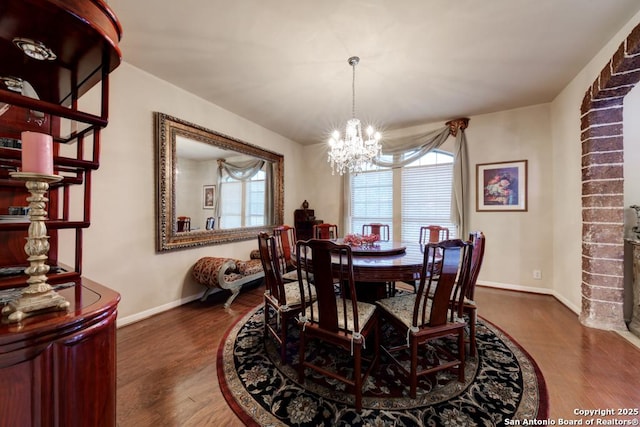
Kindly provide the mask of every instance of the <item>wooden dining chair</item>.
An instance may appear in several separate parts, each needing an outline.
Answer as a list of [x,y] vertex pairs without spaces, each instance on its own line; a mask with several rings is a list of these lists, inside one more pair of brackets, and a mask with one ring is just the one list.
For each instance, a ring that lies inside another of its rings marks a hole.
[[[363,224],[362,229],[362,234],[364,235],[373,234],[379,236],[379,241],[390,241],[390,228],[388,224],[376,223],[370,223],[368,224]],[[386,292],[387,296],[392,296],[396,294],[396,289],[395,282],[386,282]]]
[[[429,225],[427,226],[422,226],[420,229],[419,239],[419,243],[423,245],[430,243],[437,243],[445,240],[449,240],[449,229],[445,227],[436,225]],[[408,283],[414,287],[414,291],[418,291],[417,290],[420,281],[416,280],[412,283]]]
[[[311,304],[305,303],[303,297],[303,310],[299,318],[300,332],[299,366],[298,371],[299,380],[302,384],[305,379],[305,370],[308,368],[324,376],[343,382],[354,389],[356,411],[360,412],[362,407],[362,385],[373,369],[377,366],[379,357],[379,325],[375,305],[358,301],[354,279],[351,247],[347,245],[340,245],[329,240],[312,239],[297,242],[297,267],[299,272],[301,295],[306,296],[312,279],[306,275],[312,273],[318,300]],[[315,340],[347,353],[353,362],[352,370],[345,372],[329,368],[324,360],[313,361],[314,351],[307,353],[307,343],[311,340]],[[369,341],[373,354],[370,358],[363,355],[366,340],[372,337],[374,342]],[[366,365],[363,373],[363,361]]]
[[178,216],[177,219],[177,231],[179,232],[190,231],[190,222],[191,218],[187,216]]
[[[265,339],[269,336],[273,337],[280,348],[281,362],[286,363],[286,351],[287,331],[290,320],[300,313],[302,309],[300,286],[298,282],[290,282],[286,283],[282,280],[277,259],[278,255],[274,237],[262,231],[258,236],[258,245],[264,273],[265,290],[264,297],[264,331]],[[310,303],[315,299],[315,290],[311,284],[306,295]]]
[[419,241],[421,244],[434,243],[441,242],[439,241],[449,240],[449,236],[450,232],[448,228],[442,226],[434,225],[430,225],[426,226],[422,226],[420,229]]
[[457,301],[457,305],[453,307],[455,311],[460,312],[459,307],[462,307],[462,313],[467,321],[469,329],[469,341],[470,355],[474,357],[477,353],[476,328],[477,318],[477,306],[474,297],[476,284],[483,261],[485,249],[485,235],[480,231],[470,232],[469,241],[472,247],[472,252],[469,269],[464,284],[459,280],[460,285],[459,294],[456,295]]
[[390,237],[390,229],[388,224],[376,223],[372,223],[368,224],[364,224],[362,227],[362,235],[374,234],[379,236],[380,241],[389,241]]
[[297,238],[295,228],[288,225],[282,225],[273,228],[273,233],[278,254],[279,267],[284,281],[297,281],[298,279],[294,261]]
[[[451,308],[455,303],[454,286],[459,273],[464,274],[460,266],[469,266],[464,260],[469,258],[469,244],[459,239],[426,244],[419,288],[415,294],[402,295],[377,301],[381,324],[389,323],[397,333],[397,339],[407,342],[399,345],[382,343],[382,349],[398,366],[405,374],[409,380],[411,397],[416,399],[418,378],[438,371],[457,367],[458,380],[464,383],[465,349],[464,335],[465,323],[457,311],[450,317]],[[423,348],[426,343],[447,336],[457,337],[457,345],[450,353],[449,359],[439,361],[436,365],[430,364],[426,356],[427,351]],[[401,360],[400,352],[409,357],[409,370]],[[440,266],[436,281],[436,265]]]
[[318,239],[338,239],[338,229],[337,225],[333,224],[324,223],[322,224],[317,224],[313,226],[313,238]]

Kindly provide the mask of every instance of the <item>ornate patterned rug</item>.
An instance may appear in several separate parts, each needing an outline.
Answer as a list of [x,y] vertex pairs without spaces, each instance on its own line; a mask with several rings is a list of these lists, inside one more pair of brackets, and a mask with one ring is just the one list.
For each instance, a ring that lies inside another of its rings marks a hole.
[[[353,396],[343,383],[314,376],[307,370],[308,377],[303,385],[297,381],[297,326],[290,325],[291,341],[288,346],[288,365],[281,364],[278,348],[272,339],[264,339],[264,313],[262,304],[251,311],[230,328],[219,346],[217,358],[218,377],[223,394],[234,411],[249,426],[357,426],[361,425],[376,426],[497,426],[506,424],[506,420],[535,420],[546,419],[548,415],[548,397],[543,377],[534,360],[515,342],[495,326],[480,318],[477,328],[478,357],[467,358],[464,383],[457,382],[457,373],[445,371],[424,377],[418,384],[418,395],[416,399],[408,398],[408,383],[400,371],[383,356],[379,366],[366,381],[363,390],[363,409],[359,415],[353,407]],[[348,366],[348,356],[319,345],[312,350],[315,357],[324,359],[327,366],[338,369]],[[437,358],[439,352],[437,343],[427,349],[430,358]],[[390,334],[389,328],[384,328],[382,334]]]

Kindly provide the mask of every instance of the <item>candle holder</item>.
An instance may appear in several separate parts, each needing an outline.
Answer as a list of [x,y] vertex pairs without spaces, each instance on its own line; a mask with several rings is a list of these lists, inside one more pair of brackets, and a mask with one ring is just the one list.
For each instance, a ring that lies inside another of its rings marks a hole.
[[49,184],[62,180],[63,176],[26,172],[12,172],[11,177],[18,180],[24,181],[27,189],[32,195],[26,199],[29,203],[29,214],[30,222],[25,250],[30,266],[24,270],[29,277],[27,281],[28,286],[23,290],[20,298],[7,304],[2,310],[2,315],[8,317],[8,322],[18,322],[26,317],[45,312],[60,310],[67,310],[70,304],[66,299],[58,294],[47,282],[46,274],[49,270],[49,265],[46,264],[50,247],[45,222],[47,213],[45,207],[48,200],[44,195],[49,190]]

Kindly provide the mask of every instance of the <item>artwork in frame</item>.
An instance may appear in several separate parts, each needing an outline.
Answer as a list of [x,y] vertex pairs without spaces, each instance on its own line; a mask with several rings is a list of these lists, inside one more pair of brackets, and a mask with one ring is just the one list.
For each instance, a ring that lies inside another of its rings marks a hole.
[[512,161],[480,164],[476,164],[476,211],[527,211],[527,160]]
[[203,185],[203,209],[212,209],[215,207],[216,185]]

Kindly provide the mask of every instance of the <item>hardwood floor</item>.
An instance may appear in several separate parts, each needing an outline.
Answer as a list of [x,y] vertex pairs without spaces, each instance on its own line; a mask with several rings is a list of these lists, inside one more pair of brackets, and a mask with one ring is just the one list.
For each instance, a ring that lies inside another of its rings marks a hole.
[[[243,425],[227,405],[218,385],[215,360],[219,342],[224,334],[237,318],[261,302],[263,287],[243,291],[228,311],[222,307],[223,297],[202,304],[199,300],[118,329],[118,399],[117,414],[118,426],[239,426]],[[574,410],[640,408],[640,350],[616,333],[582,327],[574,313],[550,296],[513,292],[480,287],[476,293],[479,315],[500,327],[518,342],[536,360],[545,378],[550,398],[550,419],[575,419]]]

